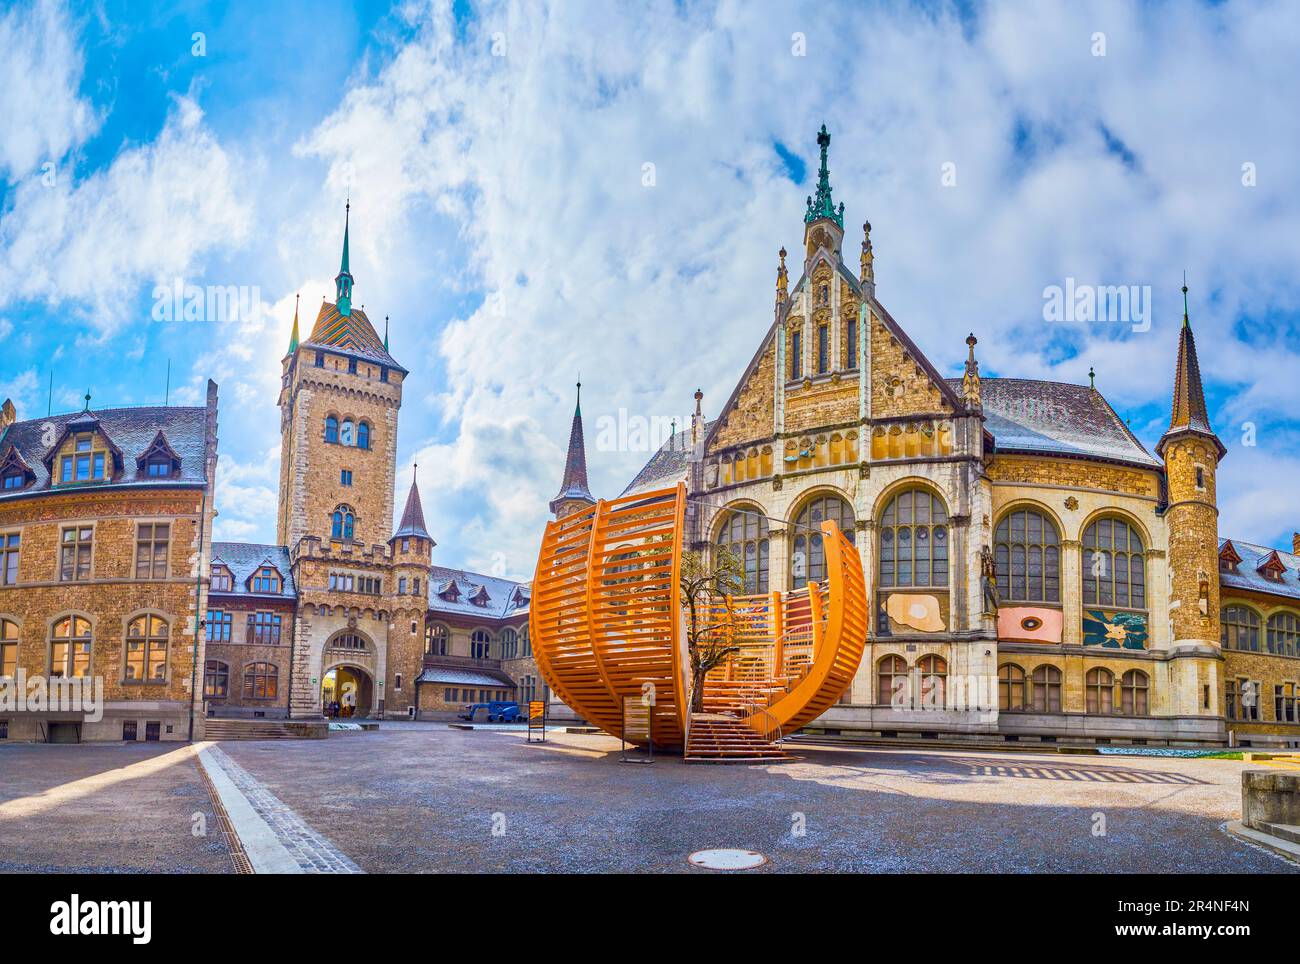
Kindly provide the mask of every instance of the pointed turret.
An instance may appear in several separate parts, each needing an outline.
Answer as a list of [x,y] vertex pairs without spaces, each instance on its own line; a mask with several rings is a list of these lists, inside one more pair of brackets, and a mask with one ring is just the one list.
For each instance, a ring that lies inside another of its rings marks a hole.
[[400,522],[390,542],[403,537],[416,537],[433,541],[426,527],[417,482],[413,472],[412,483]]
[[580,403],[581,382],[577,382],[577,400],[573,418],[564,474],[559,493],[549,504],[550,511],[560,518],[595,504],[596,501],[589,491],[585,455],[585,448]]
[[350,198],[345,206],[345,229],[340,270],[336,278],[336,302],[339,314],[346,317],[351,311],[351,296],[354,280],[350,270],[349,261]]
[[844,231],[844,204],[836,206],[833,200],[828,168],[828,152],[830,136],[824,123],[817,137],[820,150],[820,164],[816,194],[808,196],[805,217],[805,245],[806,257],[810,262],[819,248],[824,248],[832,253],[835,258],[839,259]]
[[297,349],[299,345],[299,299],[300,295],[295,295],[295,311],[288,350],[287,354],[292,355]]
[[1184,314],[1180,334],[1170,424],[1168,429],[1156,446],[1156,455],[1162,455],[1164,449],[1173,438],[1187,433],[1200,435],[1212,439],[1220,460],[1226,453],[1226,448],[1213,432],[1208,414],[1193,333],[1189,321],[1187,298],[1188,290],[1185,282],[1182,288],[1184,300]]

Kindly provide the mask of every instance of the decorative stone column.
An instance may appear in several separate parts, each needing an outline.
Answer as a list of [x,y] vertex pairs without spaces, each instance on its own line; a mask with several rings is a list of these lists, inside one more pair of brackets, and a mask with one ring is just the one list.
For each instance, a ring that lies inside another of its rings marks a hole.
[[1063,540],[1061,544],[1062,551],[1061,562],[1061,596],[1063,608],[1063,632],[1062,641],[1067,644],[1082,645],[1082,565],[1081,542],[1076,540]]

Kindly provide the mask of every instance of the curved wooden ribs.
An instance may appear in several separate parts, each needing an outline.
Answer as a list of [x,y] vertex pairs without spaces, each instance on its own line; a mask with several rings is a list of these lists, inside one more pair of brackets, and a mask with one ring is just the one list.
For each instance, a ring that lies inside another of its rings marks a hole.
[[[689,660],[678,590],[683,547],[686,497],[684,485],[604,503],[546,525],[534,583],[530,622],[535,658],[547,683],[578,715],[616,736],[621,734],[624,702],[629,699],[650,705],[655,745],[683,746],[689,726]],[[725,634],[738,651],[704,680],[704,711],[736,716],[769,740],[787,734],[820,715],[841,696],[858,668],[866,641],[868,611],[859,553],[832,522],[821,524],[828,580],[792,592],[733,598],[711,610],[710,622],[726,624]]]

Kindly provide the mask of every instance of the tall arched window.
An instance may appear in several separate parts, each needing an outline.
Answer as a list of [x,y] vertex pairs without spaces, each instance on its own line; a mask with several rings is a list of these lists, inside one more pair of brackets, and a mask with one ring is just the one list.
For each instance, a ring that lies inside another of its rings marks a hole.
[[532,657],[532,651],[529,624],[525,623],[520,627],[521,645],[521,655],[525,657]]
[[369,449],[370,445],[370,428],[369,423],[363,420],[357,424],[356,447],[363,449]]
[[449,635],[447,627],[439,624],[427,624],[425,631],[425,655],[444,656],[448,654],[448,647]]
[[1260,622],[1258,614],[1247,606],[1232,605],[1221,608],[1221,646],[1226,649],[1256,652],[1260,651]]
[[767,519],[752,509],[730,511],[719,531],[716,544],[721,549],[726,549],[734,553],[743,566],[744,577],[743,594],[767,593],[769,589],[769,549]]
[[340,429],[339,438],[340,444],[347,446],[351,446],[355,444],[354,431],[354,423],[349,419],[345,419],[342,423]]
[[1095,521],[1084,531],[1082,576],[1084,605],[1145,610],[1145,559],[1142,539],[1134,527],[1122,519],[1106,517]]
[[275,664],[267,662],[253,662],[245,666],[243,681],[243,697],[247,699],[272,700],[278,697],[278,668]]
[[471,656],[475,659],[490,659],[491,636],[486,630],[478,629],[473,632],[471,636]]
[[851,543],[855,540],[855,520],[853,510],[849,503],[837,496],[822,496],[814,499],[804,506],[794,521],[790,573],[790,588],[798,588],[809,582],[824,582],[826,578],[825,553],[820,528],[822,521],[833,520]]
[[935,655],[928,655],[921,658],[919,662],[921,704],[922,708],[941,709],[946,706],[946,683],[947,669],[946,662],[942,657]]
[[229,664],[218,660],[207,660],[205,664],[204,685],[203,695],[205,699],[224,699],[228,696],[229,684]]
[[900,655],[887,655],[878,662],[877,675],[877,704],[887,706],[897,704],[901,706],[907,703],[907,663]]
[[1003,711],[1022,711],[1028,709],[1026,677],[1025,671],[1019,666],[1015,664],[1003,664],[999,669],[999,709]]
[[341,505],[332,513],[331,524],[332,537],[336,539],[352,539],[354,532],[354,517],[351,507],[346,505]]
[[51,638],[50,677],[86,677],[90,675],[92,647],[91,627],[87,619],[71,615],[55,622]]
[[1086,712],[1093,714],[1113,714],[1114,680],[1113,674],[1109,670],[1102,668],[1094,668],[1088,671],[1085,678]]
[[338,443],[338,420],[335,416],[331,415],[326,417],[325,422],[325,431],[324,438],[326,442],[333,443]]
[[169,623],[156,615],[142,615],[132,620],[128,625],[126,640],[125,679],[129,681],[164,682],[166,677],[166,665],[169,636]]
[[9,620],[0,619],[0,678],[15,677],[17,668],[17,655],[19,636],[17,624]]
[[518,657],[518,633],[511,627],[507,627],[501,630],[499,637],[502,659],[513,659]]
[[1270,653],[1289,656],[1300,656],[1300,617],[1290,612],[1279,612],[1270,617],[1267,624],[1267,646]]
[[1139,670],[1130,670],[1125,672],[1121,680],[1121,702],[1120,711],[1123,715],[1134,716],[1144,716],[1148,714],[1148,702],[1149,680],[1146,674]]
[[898,493],[886,506],[880,522],[879,583],[881,587],[915,587],[945,590],[949,587],[947,510],[941,500],[927,490],[913,489]]
[[1044,664],[1034,670],[1031,677],[1031,696],[1030,703],[1034,712],[1061,712],[1062,672],[1055,666]]
[[1003,517],[995,529],[994,548],[997,586],[1002,599],[1014,602],[1060,603],[1060,535],[1054,520],[1033,508],[1015,509]]

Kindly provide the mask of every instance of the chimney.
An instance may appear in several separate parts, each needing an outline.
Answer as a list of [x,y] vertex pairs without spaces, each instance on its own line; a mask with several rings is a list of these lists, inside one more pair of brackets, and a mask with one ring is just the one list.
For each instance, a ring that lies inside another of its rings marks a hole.
[[1293,554],[1300,555],[1300,532],[1294,532],[1293,535],[1292,550]]
[[9,426],[13,424],[17,421],[17,416],[15,407],[11,399],[6,398],[2,406],[0,406],[0,436],[2,436]]

